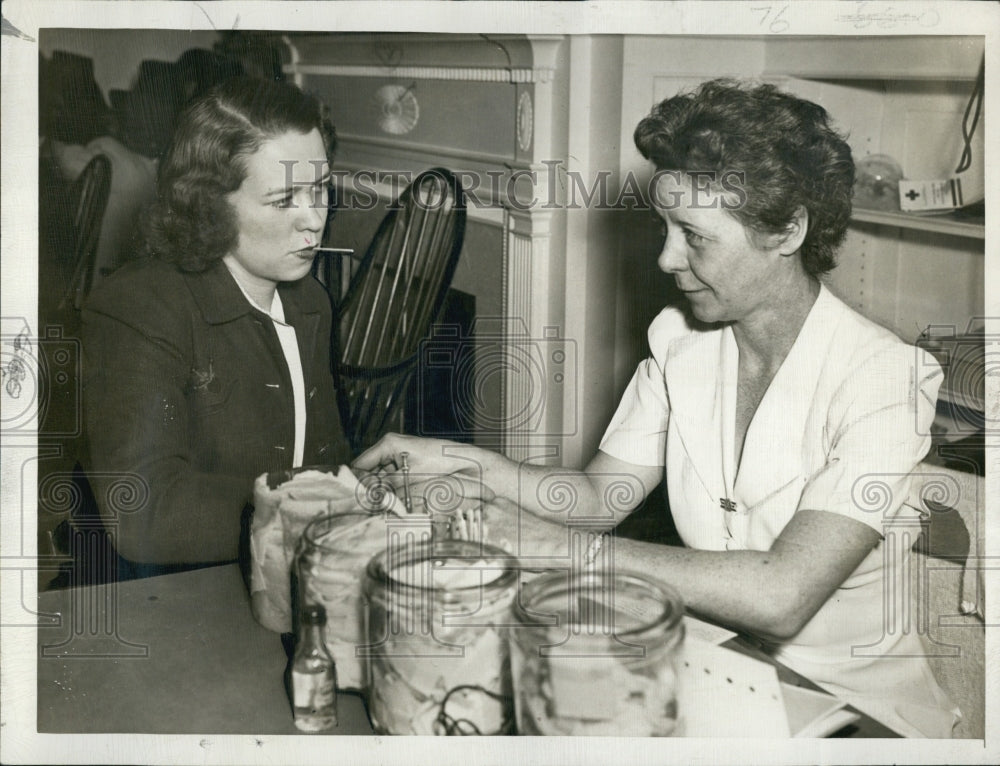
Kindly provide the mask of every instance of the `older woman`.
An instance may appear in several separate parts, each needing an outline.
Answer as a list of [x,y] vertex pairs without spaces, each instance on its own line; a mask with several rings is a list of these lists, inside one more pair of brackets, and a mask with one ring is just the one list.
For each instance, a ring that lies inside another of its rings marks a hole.
[[243,512],[258,474],[306,464],[344,462],[350,457],[336,410],[330,363],[331,309],[326,291],[308,275],[327,220],[327,187],[335,136],[319,102],[290,84],[238,78],[222,84],[196,100],[182,113],[170,149],[159,169],[158,200],[148,222],[151,257],[127,264],[93,293],[84,310],[85,409],[89,454],[87,469],[106,526],[113,531],[117,550],[126,560],[147,565],[186,565],[236,559]]
[[[691,609],[718,622],[759,637],[778,659],[907,735],[949,736],[954,714],[931,674],[916,634],[891,634],[884,628],[883,587],[901,584],[907,552],[898,537],[883,532],[907,494],[908,475],[926,453],[941,371],[930,360],[845,305],[822,285],[818,276],[831,269],[849,219],[854,172],[851,153],[822,108],[767,86],[715,81],[660,103],[635,131],[636,146],[656,166],[650,197],[666,236],[658,264],[675,279],[687,306],[666,308],[649,327],[650,357],[638,366],[595,456],[582,472],[516,464],[498,455],[392,435],[357,460],[363,470],[392,463],[406,450],[413,473],[451,473],[488,500],[495,493],[508,513],[490,509],[489,528],[519,542],[518,553],[530,558],[566,555],[566,516],[546,511],[544,500],[549,482],[572,482],[577,502],[569,514],[577,518],[620,517],[634,509],[665,475],[671,509],[684,549],[620,539],[613,540],[614,565],[642,570],[676,586]],[[892,506],[873,513],[857,503],[859,487],[875,478],[891,486]],[[525,511],[516,522],[510,503]],[[612,491],[624,481],[633,493]]]

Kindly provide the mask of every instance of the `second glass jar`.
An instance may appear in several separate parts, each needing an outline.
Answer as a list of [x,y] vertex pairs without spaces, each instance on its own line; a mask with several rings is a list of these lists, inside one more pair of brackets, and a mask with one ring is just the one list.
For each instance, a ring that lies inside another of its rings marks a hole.
[[683,639],[683,603],[675,590],[642,574],[618,571],[614,573],[551,571],[526,584],[513,608],[514,622],[508,629],[518,734],[526,735],[672,736],[678,734],[677,678],[675,660]]

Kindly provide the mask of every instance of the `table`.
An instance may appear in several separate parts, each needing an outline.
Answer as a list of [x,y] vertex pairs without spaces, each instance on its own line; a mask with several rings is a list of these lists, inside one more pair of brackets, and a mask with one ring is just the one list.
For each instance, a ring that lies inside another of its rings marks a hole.
[[[38,627],[38,732],[66,733],[297,734],[283,678],[289,660],[280,635],[260,626],[253,617],[238,565],[228,565],[112,584],[43,592],[39,597],[40,612],[62,614],[61,626]],[[372,729],[360,694],[341,693],[338,697],[339,725],[334,734],[372,734]]]
[[[260,626],[253,617],[238,566],[226,565],[157,577],[112,584],[43,592],[38,599],[42,615],[60,615],[59,623],[49,626],[41,618],[38,633],[38,731],[48,733],[277,734],[297,734],[283,680],[289,657],[279,635]],[[340,693],[338,705],[340,724],[333,735],[367,735],[373,733],[363,701],[359,694]],[[723,645],[777,665],[780,680],[815,689],[815,684],[776,663],[744,639],[736,638]],[[842,736],[863,737],[894,737],[898,735],[864,715]]]

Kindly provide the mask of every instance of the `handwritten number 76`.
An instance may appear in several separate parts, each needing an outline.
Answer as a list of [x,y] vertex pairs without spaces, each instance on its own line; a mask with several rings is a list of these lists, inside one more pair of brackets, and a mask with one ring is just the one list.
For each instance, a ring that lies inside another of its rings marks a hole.
[[766,25],[769,32],[774,33],[786,32],[790,25],[789,22],[782,18],[788,7],[787,5],[782,5],[777,8],[776,12],[774,6],[761,6],[751,7],[751,12],[762,14],[758,25],[762,27]]

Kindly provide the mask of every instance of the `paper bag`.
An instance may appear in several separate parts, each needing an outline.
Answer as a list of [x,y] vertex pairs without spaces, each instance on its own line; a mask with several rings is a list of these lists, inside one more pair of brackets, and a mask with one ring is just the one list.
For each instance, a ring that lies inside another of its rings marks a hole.
[[288,632],[292,630],[291,570],[299,541],[307,525],[318,516],[360,508],[364,500],[364,493],[359,491],[359,482],[345,465],[327,470],[310,469],[259,475],[254,485],[254,510],[251,528],[250,548],[251,560],[250,585],[251,606],[255,618],[264,626],[277,632]]

